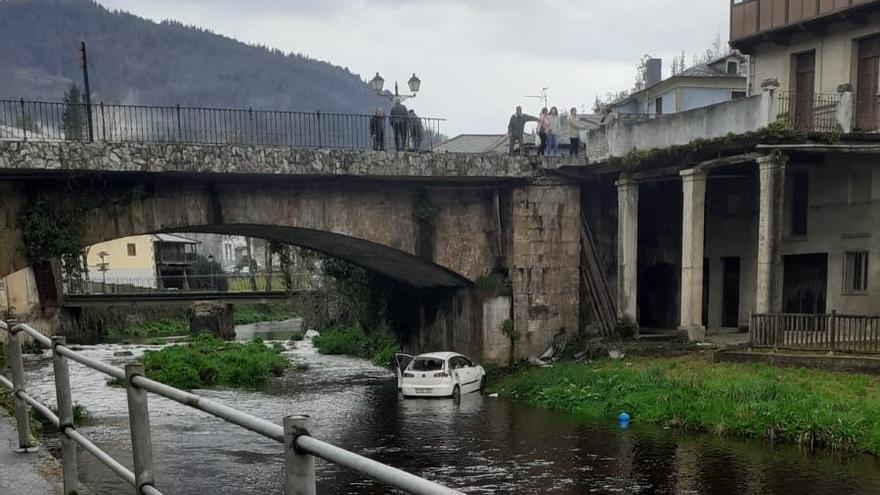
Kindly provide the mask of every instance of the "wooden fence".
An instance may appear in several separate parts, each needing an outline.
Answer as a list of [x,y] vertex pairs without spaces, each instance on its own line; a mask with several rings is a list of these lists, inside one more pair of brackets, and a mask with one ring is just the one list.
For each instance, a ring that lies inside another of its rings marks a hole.
[[847,315],[833,313],[829,314],[751,314],[749,326],[750,346],[757,348],[770,348],[800,350],[833,351],[856,353],[880,353],[880,316]]

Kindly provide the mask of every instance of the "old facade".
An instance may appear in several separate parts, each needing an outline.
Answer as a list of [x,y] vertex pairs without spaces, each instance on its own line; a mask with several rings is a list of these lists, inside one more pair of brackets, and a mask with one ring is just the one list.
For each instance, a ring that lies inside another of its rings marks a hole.
[[616,212],[596,201],[585,205],[585,215],[609,241],[598,242],[608,278],[615,282],[618,316],[636,319],[645,330],[678,328],[699,340],[707,328],[748,327],[751,314],[880,314],[880,141],[877,104],[880,79],[880,2],[809,2],[749,0],[731,2],[732,47],[749,55],[750,96],[645,122],[616,122],[589,133],[587,144],[595,178],[585,186],[584,194],[608,197],[617,192]]

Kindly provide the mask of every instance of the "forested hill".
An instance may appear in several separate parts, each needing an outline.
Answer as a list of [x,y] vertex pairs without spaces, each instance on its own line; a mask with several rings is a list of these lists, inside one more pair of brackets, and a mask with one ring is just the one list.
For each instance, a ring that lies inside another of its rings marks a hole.
[[177,104],[193,106],[246,107],[306,111],[370,113],[382,104],[360,77],[343,68],[297,55],[245,44],[224,36],[174,22],[156,23],[127,13],[112,12],[89,0],[0,0],[0,99],[30,99],[59,100],[71,81],[81,82],[76,50],[83,39],[88,45],[90,80],[94,101],[136,104]]

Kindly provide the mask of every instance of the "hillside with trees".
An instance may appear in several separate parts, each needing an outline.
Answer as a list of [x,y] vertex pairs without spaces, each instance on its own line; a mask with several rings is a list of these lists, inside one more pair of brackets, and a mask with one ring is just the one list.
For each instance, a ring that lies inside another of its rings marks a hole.
[[111,11],[89,0],[0,0],[0,99],[31,99],[60,101],[73,83],[82,81],[76,52],[81,41],[87,42],[91,88],[94,102],[103,101],[107,103],[231,107],[353,113],[372,113],[377,107],[385,105],[359,76],[343,68],[297,54],[288,54],[265,47],[248,45],[227,37],[171,21],[158,23],[123,12]]

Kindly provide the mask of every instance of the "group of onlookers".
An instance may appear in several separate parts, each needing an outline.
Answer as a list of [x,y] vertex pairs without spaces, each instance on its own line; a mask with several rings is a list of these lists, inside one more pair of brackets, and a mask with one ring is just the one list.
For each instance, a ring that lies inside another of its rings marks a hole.
[[[409,143],[411,151],[420,151],[422,142],[423,127],[420,119],[413,110],[408,110],[398,98],[391,109],[388,120],[393,134],[395,151],[405,151]],[[371,118],[369,125],[373,151],[385,151],[385,122],[386,118],[383,109],[379,108]]]
[[575,108],[571,108],[563,129],[563,122],[558,110],[555,106],[548,110],[545,106],[537,118],[523,113],[522,108],[518,106],[515,113],[511,116],[508,129],[509,137],[509,153],[513,154],[517,151],[522,154],[524,150],[523,136],[525,124],[529,122],[537,122],[537,134],[540,141],[536,152],[540,155],[555,156],[559,155],[559,140],[564,135],[568,136],[570,146],[569,151],[569,156],[579,156],[581,144],[580,139],[580,131],[584,128],[579,119]]

